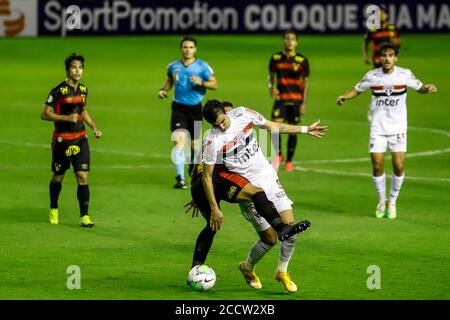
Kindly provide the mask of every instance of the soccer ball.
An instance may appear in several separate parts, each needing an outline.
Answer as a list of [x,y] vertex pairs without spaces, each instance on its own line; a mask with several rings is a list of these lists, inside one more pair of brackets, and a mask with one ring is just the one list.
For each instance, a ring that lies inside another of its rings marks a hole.
[[216,276],[214,270],[210,267],[206,265],[197,265],[192,268],[189,273],[187,283],[193,290],[198,291],[205,291],[211,289],[214,285],[216,280]]

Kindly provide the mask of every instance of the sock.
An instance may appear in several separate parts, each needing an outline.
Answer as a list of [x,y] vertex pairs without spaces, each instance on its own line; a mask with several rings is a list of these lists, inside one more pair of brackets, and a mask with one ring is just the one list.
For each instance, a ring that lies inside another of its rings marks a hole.
[[80,215],[81,217],[88,214],[89,200],[90,196],[89,187],[88,185],[78,185],[77,193],[77,197],[79,202],[80,211]]
[[58,208],[58,201],[60,193],[62,188],[62,184],[60,183],[55,183],[52,178],[49,185],[50,195],[50,207],[51,209],[55,209]]
[[209,251],[213,241],[216,232],[212,230],[209,226],[209,220],[208,218],[207,225],[200,233],[197,238],[193,256],[192,268],[193,266],[204,264]]
[[379,177],[373,176],[373,180],[375,185],[379,200],[379,202],[383,202],[386,201],[386,175],[384,174],[381,176],[377,176]]
[[181,148],[174,148],[172,151],[172,159],[175,165],[177,176],[180,176],[182,180],[185,180],[184,171],[184,150]]
[[261,191],[254,194],[252,199],[256,210],[258,213],[260,215],[269,222],[269,223],[277,232],[281,230],[285,225],[282,221],[280,216],[273,203],[269,201],[264,191]]
[[404,178],[404,174],[400,177],[399,177],[394,174],[392,174],[391,179],[390,192],[389,203],[393,205],[395,205],[396,201],[400,191]]
[[247,259],[245,262],[245,269],[248,271],[253,271],[256,264],[272,247],[261,240],[260,239],[254,243],[248,254]]
[[296,235],[295,235],[282,242],[280,242],[280,254],[278,267],[278,271],[283,272],[287,272],[288,266],[289,263],[294,251],[295,247],[296,239]]
[[287,157],[287,161],[292,161],[296,149],[297,141],[297,135],[290,134],[288,138],[288,143],[287,148],[288,146]]

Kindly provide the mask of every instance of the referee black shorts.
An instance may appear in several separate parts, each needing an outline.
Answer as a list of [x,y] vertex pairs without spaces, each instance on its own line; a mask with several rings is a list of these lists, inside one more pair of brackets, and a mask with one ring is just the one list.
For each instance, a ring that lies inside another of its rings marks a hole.
[[[172,102],[171,123],[171,130],[172,132],[178,129],[184,129],[188,131],[192,140],[196,140],[199,139],[201,133],[202,113],[201,115],[202,108],[201,104],[191,106],[180,104],[174,101]],[[196,124],[197,122],[197,130],[195,130]]]

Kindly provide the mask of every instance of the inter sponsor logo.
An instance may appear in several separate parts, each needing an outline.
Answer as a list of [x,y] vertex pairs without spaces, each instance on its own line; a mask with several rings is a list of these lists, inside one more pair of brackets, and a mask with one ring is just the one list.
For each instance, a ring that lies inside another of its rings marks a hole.
[[387,98],[378,98],[376,101],[376,106],[380,107],[382,106],[386,106],[393,107],[398,106],[398,105],[400,98],[392,99],[394,98],[385,97]]

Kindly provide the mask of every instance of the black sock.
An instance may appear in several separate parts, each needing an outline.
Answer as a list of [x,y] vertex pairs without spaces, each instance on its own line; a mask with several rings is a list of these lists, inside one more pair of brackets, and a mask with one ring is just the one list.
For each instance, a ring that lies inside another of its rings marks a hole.
[[77,193],[77,197],[79,202],[80,211],[80,215],[81,217],[88,214],[89,200],[90,196],[89,187],[88,185],[78,185]]
[[215,237],[216,232],[212,230],[209,226],[209,219],[206,226],[200,233],[197,238],[193,258],[192,266],[204,264],[205,261],[208,254],[213,241],[214,235]]
[[287,157],[287,161],[292,161],[296,149],[297,141],[297,135],[292,135],[294,134],[288,136],[288,148]]
[[58,201],[60,193],[62,188],[62,184],[60,183],[55,183],[52,178],[49,185],[50,195],[50,207],[51,209],[55,209],[58,208]]
[[259,192],[255,193],[252,199],[256,210],[262,217],[266,219],[269,223],[276,231],[280,231],[285,225],[282,221],[280,216],[273,203],[273,202],[269,201],[264,191]]

